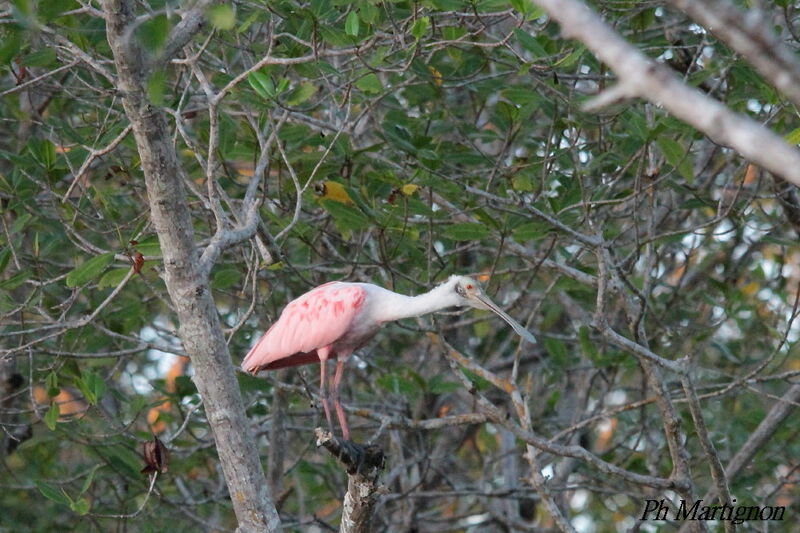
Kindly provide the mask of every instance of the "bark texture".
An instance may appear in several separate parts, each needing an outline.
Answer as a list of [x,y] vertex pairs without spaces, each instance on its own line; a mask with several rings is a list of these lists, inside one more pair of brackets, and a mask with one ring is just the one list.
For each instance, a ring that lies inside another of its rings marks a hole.
[[252,436],[249,430],[240,393],[217,313],[209,290],[207,273],[202,268],[194,237],[191,217],[181,179],[182,171],[179,166],[164,113],[149,102],[144,88],[149,70],[144,55],[132,38],[132,24],[135,19],[131,2],[124,0],[107,0],[103,4],[106,17],[107,37],[113,53],[118,77],[117,88],[121,93],[125,110],[133,129],[145,178],[152,221],[158,235],[163,255],[165,282],[180,323],[179,334],[186,352],[190,355],[194,368],[194,381],[201,395],[209,423],[211,427],[240,531],[244,533],[281,530],[280,520],[268,493],[268,488]]
[[378,478],[384,467],[384,454],[381,448],[376,445],[363,446],[353,442],[340,440],[327,431],[316,428],[317,446],[324,446],[346,469],[348,476],[348,489],[344,496],[342,514],[339,533],[371,533],[371,520],[375,504],[380,493]]

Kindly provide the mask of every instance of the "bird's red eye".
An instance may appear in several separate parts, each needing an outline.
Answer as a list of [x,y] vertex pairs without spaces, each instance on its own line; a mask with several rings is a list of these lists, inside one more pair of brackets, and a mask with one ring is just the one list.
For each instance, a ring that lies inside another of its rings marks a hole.
[[467,289],[473,289],[473,285],[472,284],[468,284],[467,287]]

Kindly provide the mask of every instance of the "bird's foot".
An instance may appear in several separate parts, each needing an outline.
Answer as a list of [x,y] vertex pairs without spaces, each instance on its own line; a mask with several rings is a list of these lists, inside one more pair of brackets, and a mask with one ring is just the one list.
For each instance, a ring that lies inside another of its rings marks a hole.
[[365,445],[336,437],[332,432],[317,428],[315,432],[318,446],[323,446],[345,466],[349,475],[359,474],[367,476],[374,476],[382,470],[385,462],[385,457],[383,451],[378,445],[372,444]]

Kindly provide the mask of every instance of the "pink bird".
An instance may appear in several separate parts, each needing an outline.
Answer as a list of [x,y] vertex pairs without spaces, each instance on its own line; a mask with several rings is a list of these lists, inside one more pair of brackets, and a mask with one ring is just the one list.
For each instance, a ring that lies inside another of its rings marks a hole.
[[349,431],[338,395],[345,362],[350,355],[372,338],[383,323],[426,314],[455,306],[469,306],[494,312],[504,320],[522,337],[530,342],[536,342],[534,336],[504,312],[486,296],[479,284],[471,278],[464,276],[451,276],[447,281],[427,293],[416,296],[402,295],[369,283],[330,282],[313,289],[289,303],[279,318],[254,345],[242,362],[242,368],[247,372],[255,374],[262,370],[276,369],[319,362],[321,366],[320,395],[328,424],[332,427],[327,395],[327,373],[326,364],[329,359],[337,359],[336,369],[331,385],[331,394],[343,437],[349,441]]

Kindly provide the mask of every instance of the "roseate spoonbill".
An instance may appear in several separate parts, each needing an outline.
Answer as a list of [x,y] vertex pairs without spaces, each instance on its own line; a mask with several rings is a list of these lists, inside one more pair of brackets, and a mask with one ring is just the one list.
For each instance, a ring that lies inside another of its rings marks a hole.
[[331,385],[331,394],[344,439],[349,440],[349,431],[338,396],[344,365],[349,356],[373,337],[383,323],[421,315],[456,306],[467,306],[492,311],[504,320],[525,340],[536,343],[535,337],[488,298],[477,281],[465,276],[451,276],[447,281],[428,292],[417,296],[405,296],[369,283],[330,282],[313,289],[290,302],[282,312],[279,318],[263,335],[244,358],[242,365],[244,371],[255,374],[262,370],[275,369],[319,362],[321,366],[320,395],[328,424],[332,427],[326,388],[328,384],[326,364],[329,359],[337,359],[336,370]]

